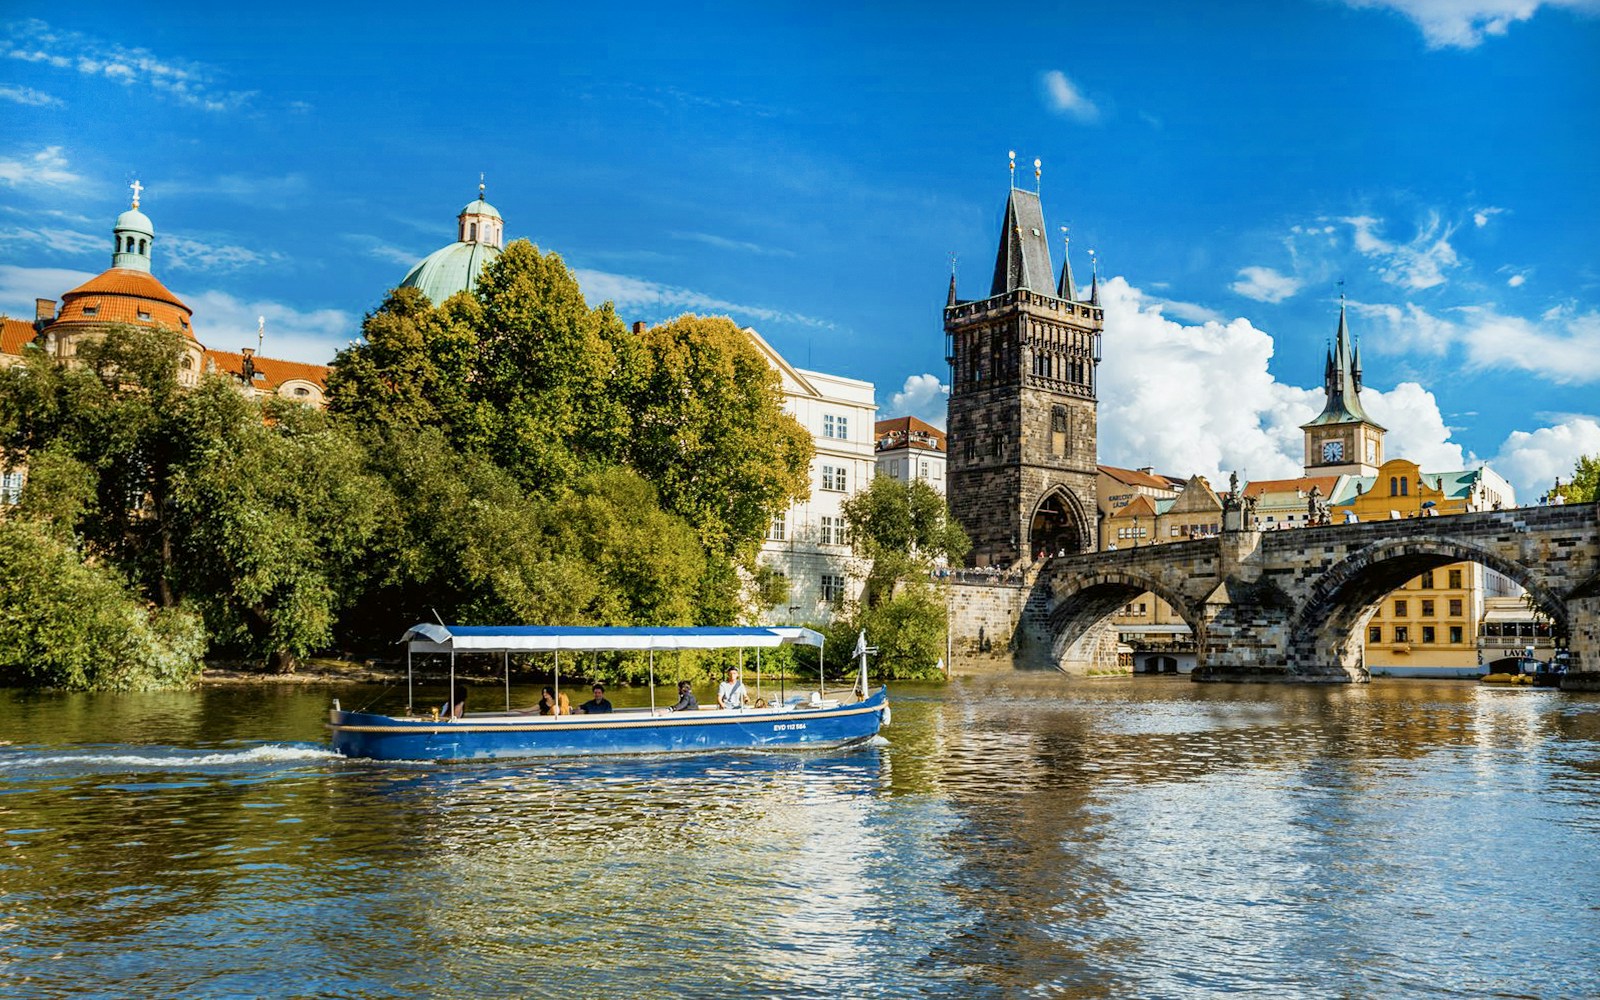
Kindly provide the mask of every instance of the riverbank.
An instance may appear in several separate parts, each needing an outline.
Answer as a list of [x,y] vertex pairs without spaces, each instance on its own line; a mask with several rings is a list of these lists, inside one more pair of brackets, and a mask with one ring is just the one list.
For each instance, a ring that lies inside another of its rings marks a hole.
[[235,661],[208,663],[196,683],[204,686],[224,686],[242,684],[272,684],[303,685],[341,683],[386,683],[405,680],[404,668],[390,668],[373,662],[323,658],[311,658],[301,663],[293,673],[276,672],[263,666]]

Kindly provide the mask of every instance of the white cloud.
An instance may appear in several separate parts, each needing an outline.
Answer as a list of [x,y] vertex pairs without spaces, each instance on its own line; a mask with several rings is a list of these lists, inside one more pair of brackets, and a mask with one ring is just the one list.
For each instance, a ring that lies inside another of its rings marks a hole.
[[801,314],[758,306],[741,305],[688,289],[679,288],[640,278],[586,269],[573,269],[591,307],[608,300],[621,309],[642,310],[663,318],[677,310],[688,310],[767,322],[787,323],[831,329],[834,323]]
[[[1236,469],[1244,480],[1291,478],[1303,474],[1303,424],[1315,416],[1326,401],[1321,387],[1307,389],[1276,381],[1268,368],[1275,347],[1271,336],[1242,318],[1186,326],[1165,317],[1159,304],[1118,277],[1101,285],[1106,318],[1105,359],[1100,368],[1099,402],[1100,461],[1133,469],[1148,465],[1173,476],[1200,474],[1219,486]],[[1463,449],[1452,441],[1434,395],[1415,383],[1403,383],[1386,392],[1364,387],[1361,400],[1375,420],[1387,427],[1386,454],[1411,458],[1429,469],[1464,469]]]
[[1521,287],[1526,281],[1526,275],[1522,273],[1514,273],[1506,280],[1509,287]]
[[287,258],[276,250],[263,252],[236,245],[209,242],[191,237],[174,234],[158,238],[156,251],[165,263],[176,269],[221,272],[279,264]]
[[1046,102],[1050,109],[1057,113],[1086,123],[1096,121],[1101,113],[1096,104],[1081,92],[1075,84],[1059,70],[1050,70],[1043,75],[1042,80]]
[[933,374],[925,373],[907,377],[901,390],[892,394],[884,418],[908,415],[915,416],[941,429],[946,426],[949,387]]
[[[1422,352],[1437,356],[1445,354],[1456,341],[1459,335],[1458,327],[1448,321],[1435,316],[1413,303],[1408,302],[1404,305],[1352,302],[1347,303],[1350,311],[1361,317],[1376,321],[1385,335],[1366,340],[1366,344],[1379,344],[1385,353]],[[1357,325],[1351,328],[1360,337],[1362,332]]]
[[1450,433],[1433,393],[1414,382],[1404,382],[1385,393],[1369,387],[1363,387],[1360,395],[1362,404],[1372,418],[1387,429],[1384,441],[1385,457],[1404,458],[1417,462],[1425,471],[1455,471],[1469,467],[1460,445],[1449,440]]
[[61,294],[87,281],[95,275],[90,272],[57,268],[31,268],[12,265],[0,265],[0,313],[15,319],[32,320],[35,314],[35,298],[59,299]]
[[26,106],[51,107],[59,107],[65,103],[52,95],[28,87],[18,86],[0,86],[0,99]]
[[1466,318],[1460,335],[1472,363],[1477,367],[1528,371],[1561,384],[1583,384],[1600,380],[1600,311],[1578,312],[1575,308],[1563,306],[1548,310],[1537,323],[1520,317],[1501,315],[1490,307],[1468,307],[1457,310]]
[[29,185],[64,186],[77,184],[83,179],[70,170],[61,146],[50,146],[22,158],[0,157],[0,183],[10,186]]
[[1556,477],[1568,482],[1577,459],[1585,455],[1600,455],[1600,417],[1574,414],[1556,425],[1540,428],[1532,432],[1514,431],[1507,437],[1489,466],[1510,481],[1516,490],[1519,503],[1526,505],[1534,503],[1553,486]]
[[1473,220],[1475,225],[1479,228],[1485,227],[1493,216],[1500,214],[1506,211],[1504,208],[1489,206],[1473,210]]
[[765,256],[794,257],[794,252],[786,249],[751,242],[736,240],[714,234],[695,232],[671,232],[670,236],[676,239],[697,242],[720,249]]
[[33,19],[14,23],[7,38],[0,38],[0,57],[67,70],[74,70],[83,75],[102,78],[122,86],[143,85],[179,103],[211,111],[230,111],[245,106],[255,92],[221,90],[213,85],[211,68],[185,60],[160,58],[145,48],[129,48],[75,31],[57,31],[41,20]]
[[1231,290],[1250,299],[1267,303],[1279,303],[1296,294],[1304,284],[1300,279],[1282,274],[1270,267],[1251,266],[1243,268],[1238,272],[1240,279],[1229,286]]
[[174,289],[194,312],[195,335],[210,349],[236,351],[243,347],[255,347],[257,340],[257,317],[265,317],[265,337],[261,352],[268,357],[312,363],[329,363],[337,351],[360,335],[359,320],[351,314],[338,309],[302,310],[280,303],[264,300],[245,301],[225,292],[211,290],[189,295]]
[[0,228],[0,240],[14,244],[34,244],[56,252],[75,255],[103,252],[109,256],[112,241],[106,236],[51,226],[12,226]]
[[1467,49],[1476,47],[1488,36],[1503,36],[1512,23],[1530,20],[1542,6],[1587,11],[1596,9],[1595,0],[1345,0],[1349,5],[1359,8],[1386,8],[1397,12],[1413,21],[1422,32],[1429,47],[1436,49],[1450,47]]
[[1383,222],[1370,216],[1349,217],[1339,220],[1351,226],[1356,249],[1374,262],[1378,274],[1389,283],[1412,290],[1421,290],[1443,284],[1447,279],[1446,272],[1461,263],[1449,239],[1455,230],[1443,222],[1437,212],[1431,212],[1411,241],[1401,244],[1388,241],[1377,234]]
[[1106,319],[1105,358],[1099,373],[1099,458],[1108,464],[1134,468],[1151,465],[1163,472],[1183,476],[1197,473],[1220,485],[1234,469],[1247,480],[1299,476],[1303,460],[1300,424],[1315,416],[1322,402],[1322,392],[1278,383],[1267,369],[1273,350],[1272,338],[1243,318],[1188,327],[1165,316],[1161,306],[1117,276],[1100,286]]

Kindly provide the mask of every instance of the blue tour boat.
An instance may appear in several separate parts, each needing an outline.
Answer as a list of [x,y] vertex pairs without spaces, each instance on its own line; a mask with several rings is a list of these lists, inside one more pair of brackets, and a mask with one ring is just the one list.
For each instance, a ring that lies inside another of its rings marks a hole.
[[[829,697],[822,688],[808,696],[770,705],[761,697],[760,650],[786,645],[814,645],[822,662],[823,635],[813,630],[794,626],[731,628],[567,628],[536,626],[491,627],[418,624],[407,631],[408,707],[402,716],[343,710],[336,699],[330,714],[333,748],[344,756],[388,760],[432,760],[476,758],[657,753],[749,748],[771,749],[839,746],[871,739],[890,720],[886,687],[869,694],[866,681],[866,642],[863,634],[855,650],[861,665],[859,682],[845,697]],[[509,658],[512,653],[554,652],[558,692],[561,652],[639,651],[649,654],[652,700],[656,651],[753,648],[756,654],[755,707],[672,712],[654,706],[589,715],[537,715],[510,707]],[[412,705],[412,658],[418,654],[448,654],[450,663],[450,691],[456,691],[455,660],[457,653],[500,654],[506,666],[506,710],[452,714],[448,705],[419,716]]]

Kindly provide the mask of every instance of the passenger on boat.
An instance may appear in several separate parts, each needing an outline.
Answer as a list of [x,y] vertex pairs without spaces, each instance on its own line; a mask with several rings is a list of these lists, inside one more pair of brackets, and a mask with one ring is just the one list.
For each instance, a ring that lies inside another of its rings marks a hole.
[[442,717],[459,719],[465,713],[466,695],[466,688],[462,685],[457,685],[454,692],[440,708],[439,713]]
[[679,700],[676,704],[668,708],[668,712],[694,711],[698,709],[698,701],[693,693],[691,683],[685,680],[678,683]]
[[719,684],[718,691],[718,707],[725,709],[734,709],[743,708],[748,700],[746,689],[741,680],[738,668],[730,667],[727,671],[727,680]]
[[572,711],[568,697],[563,693],[558,698],[555,691],[551,687],[545,686],[538,707],[539,715],[570,715]]
[[613,712],[613,706],[604,696],[604,687],[598,683],[593,686],[593,698],[579,706],[578,710],[586,714],[601,714]]

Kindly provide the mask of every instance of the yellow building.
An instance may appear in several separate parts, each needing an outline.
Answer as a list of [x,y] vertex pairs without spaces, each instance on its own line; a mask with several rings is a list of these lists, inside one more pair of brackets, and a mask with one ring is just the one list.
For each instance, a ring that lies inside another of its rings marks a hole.
[[[1383,598],[1365,626],[1365,665],[1374,676],[1475,677],[1485,673],[1478,633],[1489,601],[1516,597],[1520,590],[1508,578],[1476,563],[1461,562],[1425,572]],[[1426,472],[1408,459],[1391,459],[1380,466],[1375,476],[1354,478],[1349,493],[1333,504],[1334,521],[1365,521],[1442,516],[1514,505],[1513,489],[1505,480],[1486,467],[1458,472]]]

